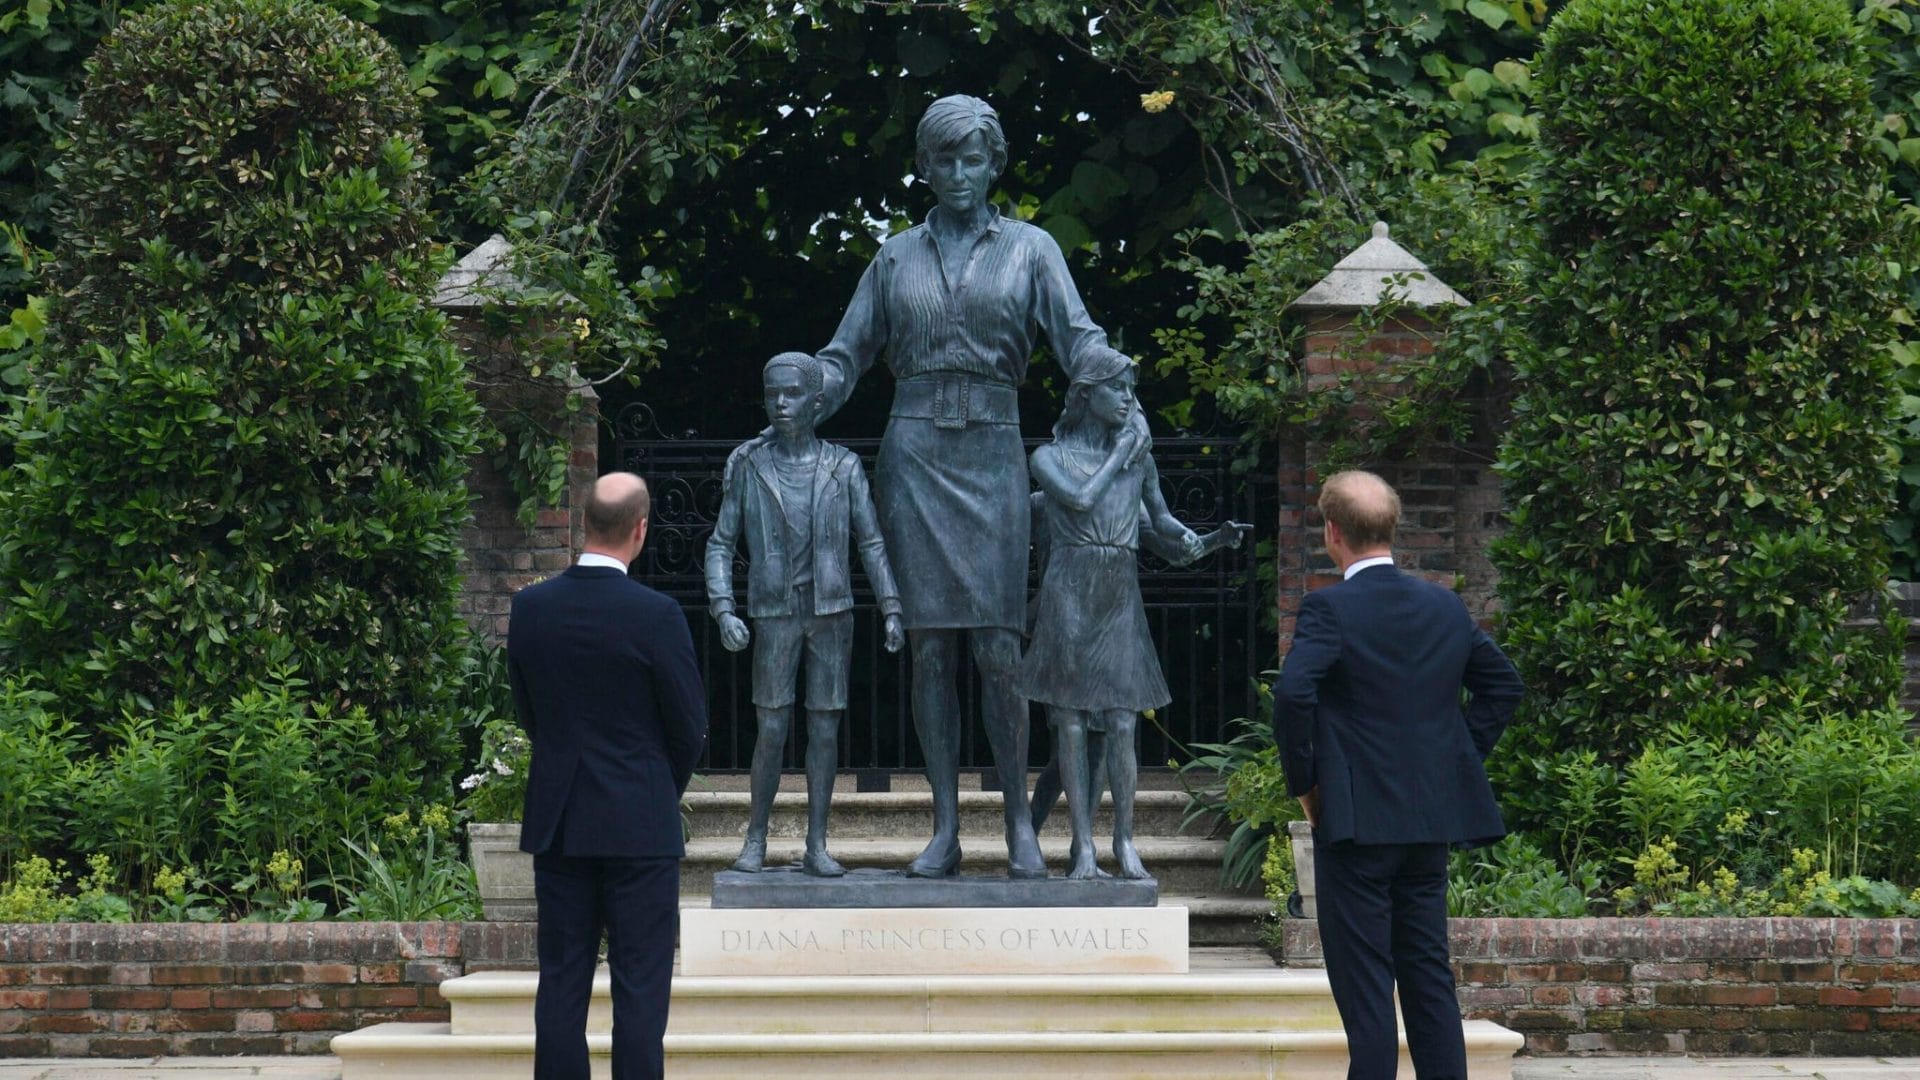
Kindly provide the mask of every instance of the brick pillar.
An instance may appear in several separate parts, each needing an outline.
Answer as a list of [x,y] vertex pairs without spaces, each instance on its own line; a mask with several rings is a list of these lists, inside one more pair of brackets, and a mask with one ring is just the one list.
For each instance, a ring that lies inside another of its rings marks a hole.
[[[1354,382],[1367,392],[1349,408],[1352,420],[1362,424],[1373,416],[1365,397],[1398,393],[1408,366],[1425,362],[1444,334],[1444,315],[1465,300],[1430,276],[1404,249],[1389,244],[1385,227],[1376,225],[1372,239],[1293,305],[1306,322],[1302,368],[1308,394],[1326,394]],[[1402,500],[1402,520],[1394,549],[1400,567],[1461,592],[1474,616],[1484,622],[1493,614],[1495,577],[1486,549],[1500,523],[1500,489],[1491,467],[1495,449],[1490,424],[1481,424],[1470,445],[1435,444],[1405,448],[1391,460],[1359,463],[1394,486]],[[1290,641],[1299,604],[1306,591],[1338,581],[1338,571],[1321,544],[1321,518],[1315,506],[1323,473],[1324,448],[1291,434],[1277,445],[1279,496],[1276,579],[1279,634],[1283,654]],[[1391,313],[1376,319],[1367,313],[1391,302]],[[1420,295],[1407,295],[1408,280],[1416,282]]]
[[[584,492],[598,475],[598,396],[589,384],[577,381],[571,386],[548,380],[532,380],[510,374],[519,368],[496,340],[487,337],[477,315],[449,313],[455,336],[468,356],[474,391],[483,410],[495,417],[510,411],[529,412],[559,426],[569,443],[567,488],[558,505],[540,508],[531,527],[523,526],[518,518],[519,496],[492,459],[492,447],[471,458],[467,483],[474,517],[462,532],[462,592],[457,606],[470,625],[495,641],[504,643],[513,593],[570,566],[584,546]],[[569,410],[569,397],[577,403]]]

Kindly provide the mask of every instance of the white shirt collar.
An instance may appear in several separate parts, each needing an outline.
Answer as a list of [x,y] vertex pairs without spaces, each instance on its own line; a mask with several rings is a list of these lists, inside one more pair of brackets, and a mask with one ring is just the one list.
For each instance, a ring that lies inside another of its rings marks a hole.
[[628,571],[627,564],[611,556],[595,552],[587,552],[580,556],[576,565],[582,567],[602,567],[619,569],[624,573]]
[[1344,572],[1344,579],[1350,579],[1360,572],[1375,566],[1384,565],[1393,566],[1394,562],[1393,558],[1389,555],[1372,557],[1359,560],[1350,565]]

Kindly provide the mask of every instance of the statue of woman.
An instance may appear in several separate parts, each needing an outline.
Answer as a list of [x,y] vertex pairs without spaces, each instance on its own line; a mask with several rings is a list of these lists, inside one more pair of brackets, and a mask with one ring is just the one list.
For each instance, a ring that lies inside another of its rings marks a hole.
[[994,109],[978,98],[950,95],[931,104],[917,127],[917,171],[938,197],[925,222],[888,239],[865,272],[832,341],[820,352],[828,413],[843,405],[857,380],[882,358],[896,380],[893,402],[877,465],[875,491],[881,528],[895,567],[910,647],[912,712],[933,796],[935,833],[908,873],[932,877],[950,875],[958,863],[958,756],[961,728],[956,684],[961,648],[969,648],[982,676],[982,715],[1004,798],[1010,877],[1037,878],[1047,875],[1030,818],[1027,795],[1028,709],[1013,687],[1026,599],[1029,511],[1016,394],[1040,334],[1070,380],[1108,345],[1104,331],[1090,320],[1056,241],[1038,227],[1003,217],[987,196],[1006,163],[1006,141]]

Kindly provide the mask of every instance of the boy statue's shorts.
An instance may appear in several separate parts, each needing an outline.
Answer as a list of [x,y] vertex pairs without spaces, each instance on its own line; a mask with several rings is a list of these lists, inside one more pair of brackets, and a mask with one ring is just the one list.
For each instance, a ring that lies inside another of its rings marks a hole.
[[759,708],[786,708],[795,701],[795,687],[804,654],[806,683],[805,708],[810,711],[846,710],[854,619],[851,610],[825,615],[766,616],[753,619],[753,704]]

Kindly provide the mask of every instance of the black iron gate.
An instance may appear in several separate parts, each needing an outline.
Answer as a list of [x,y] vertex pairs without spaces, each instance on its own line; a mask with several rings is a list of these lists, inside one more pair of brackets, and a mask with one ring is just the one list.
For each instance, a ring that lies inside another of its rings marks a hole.
[[[1174,703],[1141,725],[1141,766],[1158,768],[1180,754],[1178,744],[1219,740],[1227,720],[1255,714],[1254,679],[1270,664],[1276,644],[1260,624],[1260,595],[1252,539],[1238,551],[1223,551],[1188,567],[1173,567],[1148,554],[1141,554],[1140,581],[1144,603]],[[724,462],[740,441],[664,436],[648,406],[636,402],[623,408],[615,419],[613,468],[635,472],[648,480],[653,502],[649,541],[633,573],[684,605],[710,693],[711,738],[705,772],[745,770],[750,764],[755,728],[749,653],[727,653],[707,609],[703,572],[704,550],[719,512]],[[906,650],[896,655],[884,652],[876,610],[862,574],[856,573],[855,638],[847,719],[840,744],[843,770],[919,770],[923,765],[910,721]],[[1255,538],[1267,533],[1269,508],[1257,505],[1257,484],[1233,472],[1234,439],[1156,436],[1153,451],[1169,506],[1181,520],[1202,533],[1228,519],[1256,524]],[[976,720],[964,727],[961,764],[969,768],[990,766],[990,750]],[[871,477],[880,439],[834,440],[859,454]],[[1044,718],[1036,707],[1033,745],[1036,764],[1049,754]],[[800,768],[804,722],[799,722],[787,742],[787,768]],[[973,676],[963,684],[963,714],[973,717]]]

